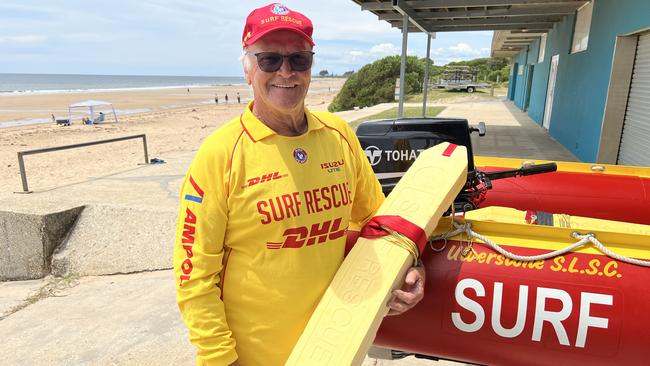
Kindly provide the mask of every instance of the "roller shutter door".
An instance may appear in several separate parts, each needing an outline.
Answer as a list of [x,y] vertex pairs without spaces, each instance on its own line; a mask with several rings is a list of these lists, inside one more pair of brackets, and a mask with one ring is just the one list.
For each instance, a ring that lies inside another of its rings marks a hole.
[[621,141],[618,158],[618,164],[625,165],[646,166],[650,166],[650,32],[639,36],[632,78]]

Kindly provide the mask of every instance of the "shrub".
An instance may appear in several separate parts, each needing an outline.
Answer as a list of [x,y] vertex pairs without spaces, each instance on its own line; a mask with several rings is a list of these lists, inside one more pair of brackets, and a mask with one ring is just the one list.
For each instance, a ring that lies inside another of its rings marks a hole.
[[[355,107],[365,107],[395,100],[395,85],[400,73],[400,56],[389,56],[362,67],[348,78],[340,91],[327,109],[331,112],[353,109]],[[406,94],[418,93],[422,91],[422,81],[424,77],[424,59],[419,59],[414,56],[408,56],[407,59],[405,84]]]

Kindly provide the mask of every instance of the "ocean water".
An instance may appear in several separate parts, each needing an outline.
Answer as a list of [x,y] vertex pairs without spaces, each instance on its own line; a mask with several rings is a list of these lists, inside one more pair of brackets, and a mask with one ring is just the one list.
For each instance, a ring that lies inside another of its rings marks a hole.
[[220,85],[246,84],[243,77],[182,76],[159,76],[137,75],[85,75],[63,74],[18,74],[0,73],[0,93],[50,93],[91,90],[104,90],[141,89],[173,87],[188,87]]

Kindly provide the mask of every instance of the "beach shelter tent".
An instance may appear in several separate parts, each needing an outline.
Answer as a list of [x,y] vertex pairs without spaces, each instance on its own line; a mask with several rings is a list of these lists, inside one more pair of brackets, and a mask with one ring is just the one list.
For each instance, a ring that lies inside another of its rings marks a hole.
[[91,116],[91,120],[95,121],[95,108],[102,107],[111,107],[115,122],[118,122],[114,107],[110,102],[92,100],[88,100],[69,105],[69,118],[72,122],[72,117],[71,115],[72,109],[79,108],[88,108]]

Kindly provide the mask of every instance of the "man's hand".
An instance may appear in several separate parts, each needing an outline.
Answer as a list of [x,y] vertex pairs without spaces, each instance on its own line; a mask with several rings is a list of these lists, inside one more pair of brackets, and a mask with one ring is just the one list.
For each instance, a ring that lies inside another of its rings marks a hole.
[[402,314],[415,306],[424,296],[425,278],[425,269],[421,266],[416,266],[408,269],[404,283],[401,288],[393,291],[393,296],[388,305],[390,307],[389,316]]

